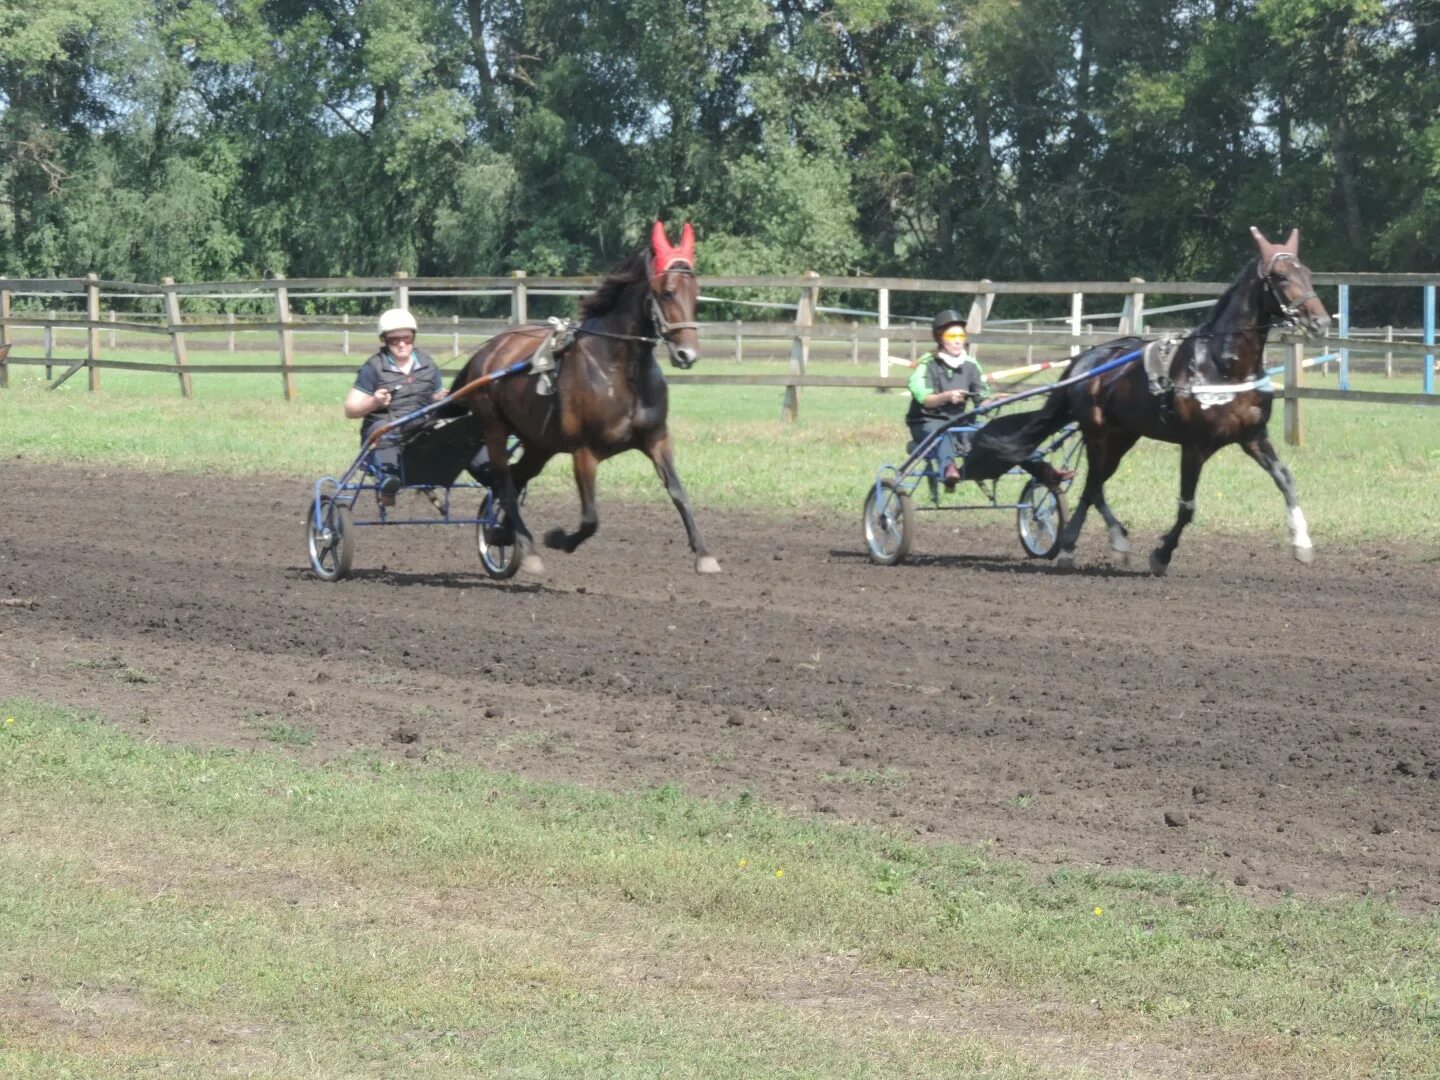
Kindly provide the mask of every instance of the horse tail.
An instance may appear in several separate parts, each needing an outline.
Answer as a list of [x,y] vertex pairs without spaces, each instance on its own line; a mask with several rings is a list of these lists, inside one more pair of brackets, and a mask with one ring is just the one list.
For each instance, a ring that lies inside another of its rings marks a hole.
[[[972,444],[972,454],[981,454],[979,465],[987,460],[1013,465],[1030,458],[1042,442],[1074,419],[1074,406],[1071,394],[1072,386],[1049,394],[1044,407],[1031,412],[999,417],[985,425],[976,435]],[[1144,344],[1141,338],[1126,337],[1095,346],[1077,355],[1062,373],[1059,382],[1081,375]]]
[[[998,417],[986,424],[974,437],[970,454],[992,457],[1008,466],[1028,459],[1045,439],[1059,430],[1071,420],[1071,407],[1067,395],[1062,391],[1050,394],[1044,406],[1038,410]],[[1079,359],[1066,369],[1063,377],[1069,377]]]

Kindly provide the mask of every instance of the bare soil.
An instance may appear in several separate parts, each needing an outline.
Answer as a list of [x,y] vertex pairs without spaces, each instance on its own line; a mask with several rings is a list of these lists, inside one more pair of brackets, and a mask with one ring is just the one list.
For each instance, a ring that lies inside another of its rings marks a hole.
[[[235,480],[42,466],[11,459],[0,501],[0,697],[26,696],[90,710],[152,739],[328,758],[359,748],[408,757],[438,754],[528,776],[630,791],[672,782],[692,793],[733,798],[742,791],[787,808],[975,845],[1036,866],[1140,867],[1213,875],[1254,893],[1320,896],[1384,893],[1411,911],[1440,906],[1440,708],[1436,696],[1440,567],[1420,550],[1321,549],[1313,567],[1293,563],[1281,532],[1266,538],[1218,537],[1193,527],[1164,580],[1113,564],[1095,528],[1080,551],[1090,569],[1068,575],[1024,558],[1010,524],[987,515],[920,517],[919,552],[899,568],[876,568],[864,558],[858,518],[831,517],[764,518],[700,510],[701,525],[727,573],[698,577],[670,506],[602,504],[602,531],[572,557],[550,552],[542,582],[491,583],[480,567],[469,528],[360,529],[354,579],[327,585],[309,576],[303,544],[308,485],[278,478]],[[572,500],[533,500],[531,528],[575,524]],[[409,492],[417,517],[429,507]]]

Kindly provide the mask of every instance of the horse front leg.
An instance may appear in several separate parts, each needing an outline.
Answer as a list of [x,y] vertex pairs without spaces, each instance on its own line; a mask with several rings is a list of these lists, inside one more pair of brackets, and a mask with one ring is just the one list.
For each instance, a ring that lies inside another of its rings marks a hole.
[[571,553],[598,530],[598,514],[596,506],[596,478],[599,460],[591,450],[581,448],[573,453],[574,474],[581,504],[581,521],[578,529],[573,533],[568,534],[561,528],[550,529],[544,536],[546,547]]
[[680,515],[686,530],[690,548],[696,557],[695,568],[699,574],[720,573],[721,567],[717,560],[709,554],[696,524],[691,504],[674,464],[672,443],[667,431],[663,431],[649,438],[644,448]]
[[[498,497],[506,519],[514,533],[514,540],[521,553],[521,571],[536,576],[543,575],[545,570],[543,561],[536,552],[534,539],[524,522],[520,509],[517,486],[510,462],[507,447],[508,434],[499,424],[489,423],[486,429],[486,442],[495,481],[494,490]],[[525,482],[532,478],[539,468],[532,468],[528,453],[521,459],[521,468],[526,471]]]
[[1314,558],[1314,549],[1308,530],[1307,520],[1297,501],[1293,476],[1278,456],[1268,436],[1261,437],[1241,444],[1245,453],[1259,464],[1272,478],[1284,497],[1287,510],[1287,523],[1290,533],[1294,557],[1303,564],[1311,564]]
[[1157,576],[1164,576],[1168,569],[1171,558],[1183,531],[1193,519],[1195,508],[1195,496],[1201,471],[1210,452],[1206,449],[1185,443],[1181,449],[1181,489],[1176,521],[1162,539],[1161,545],[1154,550],[1150,557],[1150,569]]

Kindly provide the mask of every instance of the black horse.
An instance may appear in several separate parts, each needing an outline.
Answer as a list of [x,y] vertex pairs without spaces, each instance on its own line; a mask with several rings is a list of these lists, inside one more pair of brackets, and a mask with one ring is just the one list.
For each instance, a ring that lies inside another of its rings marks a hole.
[[1298,259],[1298,229],[1278,246],[1251,228],[1258,253],[1216,303],[1203,324],[1179,344],[1162,371],[1148,370],[1139,353],[1147,344],[1140,338],[1123,338],[1098,345],[1076,356],[1061,378],[1077,377],[1131,351],[1137,358],[1112,371],[1053,393],[1043,409],[994,421],[976,436],[974,453],[1012,461],[1024,460],[1045,438],[1072,420],[1078,422],[1086,445],[1088,469],[1082,496],[1060,538],[1057,565],[1073,568],[1075,547],[1090,506],[1096,507],[1107,523],[1111,548],[1129,557],[1128,533],[1105,501],[1104,486],[1128,451],[1141,436],[1178,444],[1181,449],[1180,500],[1176,521],[1149,558],[1152,572],[1164,575],[1183,531],[1194,516],[1196,487],[1204,463],[1220,448],[1236,443],[1270,475],[1284,496],[1295,558],[1306,564],[1313,560],[1313,547],[1289,469],[1279,460],[1267,432],[1274,394],[1264,369],[1264,347],[1271,328],[1298,326],[1315,335],[1325,332],[1332,321],[1313,289],[1311,271]]
[[[671,246],[662,223],[655,222],[649,242],[616,267],[581,305],[582,321],[567,344],[557,347],[552,393],[541,393],[541,375],[519,374],[495,378],[464,396],[482,423],[498,496],[522,555],[521,569],[535,575],[545,570],[522,516],[517,495],[556,453],[571,452],[581,505],[581,524],[573,534],[556,528],[545,535],[546,546],[571,552],[598,530],[594,483],[599,462],[626,450],[641,449],[651,460],[683,520],[698,573],[718,573],[721,567],[706,549],[675,465],[667,424],[668,388],[656,357],[656,346],[664,346],[675,366],[688,369],[700,358],[695,313],[699,290],[694,272],[695,240],[692,226],[685,224],[679,246]],[[470,381],[494,375],[532,355],[552,331],[546,326],[523,326],[498,334],[473,355],[452,383],[452,392],[462,391]],[[523,452],[512,466],[506,447],[510,435],[518,437]]]

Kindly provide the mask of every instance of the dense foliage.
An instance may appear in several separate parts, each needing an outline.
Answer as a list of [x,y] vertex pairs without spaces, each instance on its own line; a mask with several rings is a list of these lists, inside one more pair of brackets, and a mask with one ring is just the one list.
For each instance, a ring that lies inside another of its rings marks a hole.
[[871,273],[999,279],[1229,276],[1248,225],[1303,228],[1310,264],[1328,269],[1433,269],[1440,235],[1440,0],[386,0],[0,0],[0,272],[13,276],[85,273],[144,281],[286,274],[569,272],[597,270],[621,256],[656,215],[697,222],[709,271]]

